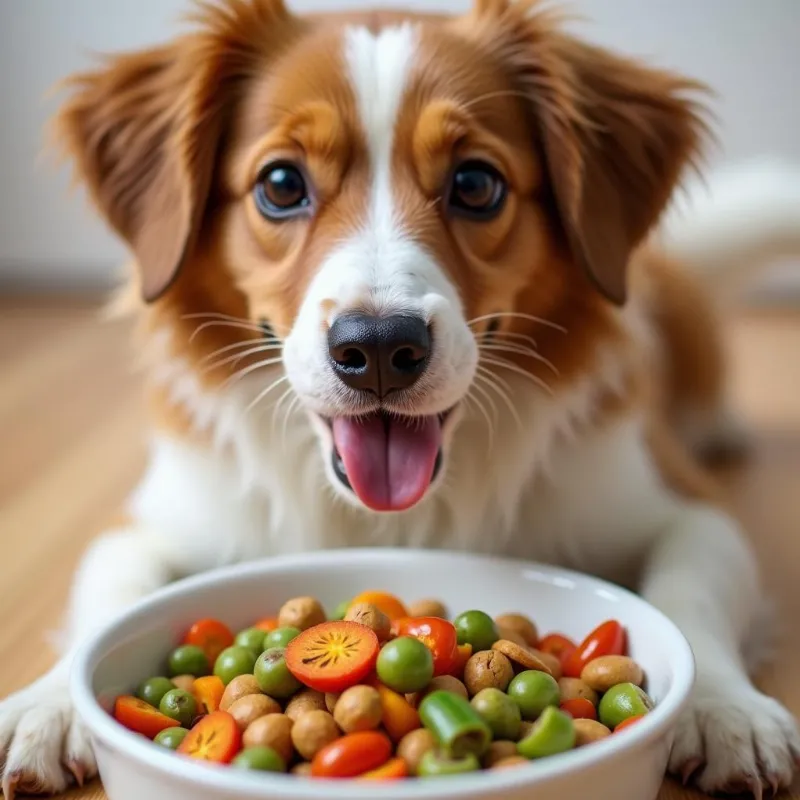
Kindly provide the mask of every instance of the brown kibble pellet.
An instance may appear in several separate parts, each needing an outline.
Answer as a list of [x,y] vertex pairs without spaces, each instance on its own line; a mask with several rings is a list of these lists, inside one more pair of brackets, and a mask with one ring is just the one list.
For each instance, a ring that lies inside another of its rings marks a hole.
[[243,733],[256,719],[268,715],[281,713],[281,706],[276,700],[264,694],[252,694],[241,697],[231,704],[227,710],[234,718]]
[[518,767],[530,764],[530,761],[522,756],[518,755],[514,755],[498,761],[490,768],[494,770],[499,770]]
[[279,612],[278,619],[279,627],[296,627],[302,631],[327,621],[326,613],[319,601],[312,597],[306,596],[291,599],[282,606]]
[[505,691],[514,676],[514,671],[510,660],[501,652],[493,650],[479,652],[471,656],[465,667],[464,674],[464,683],[471,697],[483,689],[488,688],[495,688]]
[[484,767],[491,768],[499,762],[510,757],[515,757],[518,755],[517,746],[515,742],[508,740],[498,740],[492,742],[484,757]]
[[291,730],[291,741],[299,754],[308,761],[312,760],[318,751],[336,739],[340,738],[342,734],[332,715],[325,711],[316,710],[307,713],[300,717],[294,724]]
[[562,703],[574,699],[580,698],[588,700],[596,706],[599,700],[597,692],[582,680],[578,678],[562,677],[558,681]]
[[345,734],[375,729],[381,724],[383,712],[380,694],[375,688],[364,685],[356,685],[344,691],[339,698],[335,705],[333,716],[336,723]]
[[575,747],[579,747],[587,745],[605,738],[611,734],[611,730],[601,723],[595,720],[587,719],[574,719],[574,726],[576,737]]
[[518,613],[508,613],[499,616],[494,620],[499,629],[503,629],[512,631],[521,636],[525,644],[531,647],[535,647],[538,643],[538,632],[536,627],[532,620],[526,616]]
[[288,703],[284,713],[291,719],[295,721],[304,714],[316,710],[326,710],[325,694],[311,689],[306,689],[295,694]]
[[344,619],[364,625],[374,631],[379,641],[382,642],[388,641],[391,634],[391,620],[377,607],[368,603],[358,603],[349,607]]
[[311,778],[311,762],[302,762],[295,765],[290,771],[290,773],[297,776]]
[[422,599],[411,605],[408,610],[411,617],[434,617],[444,619],[448,619],[448,614],[446,606],[438,600],[432,599]]
[[226,687],[220,703],[220,710],[227,711],[233,703],[245,696],[255,694],[261,694],[260,686],[253,674],[244,674],[234,678]]
[[550,671],[550,673],[554,679],[559,680],[563,675],[563,668],[560,660],[554,655],[534,649],[532,649],[532,653],[541,661],[545,663]]
[[329,713],[333,713],[336,704],[338,700],[342,693],[325,693],[325,705]]
[[523,720],[520,724],[518,739],[520,741],[528,736],[531,732],[534,726],[534,722],[532,721]]
[[422,757],[429,751],[436,749],[436,742],[431,732],[424,728],[420,728],[405,735],[400,741],[397,748],[397,755],[405,760],[410,774],[415,775]]
[[601,693],[605,692],[615,685],[629,682],[641,687],[644,678],[643,671],[639,664],[629,657],[620,655],[609,655],[596,658],[586,664],[581,673],[581,679],[594,690]]
[[179,689],[191,693],[196,678],[192,675],[185,674],[173,677],[170,681]]
[[510,661],[526,670],[530,669],[542,671],[552,675],[552,668],[531,648],[526,646],[522,646],[508,640],[501,639],[492,644],[492,650],[501,653],[507,657]]
[[249,725],[243,736],[243,743],[246,748],[257,746],[271,747],[283,758],[286,763],[291,763],[294,753],[291,732],[294,724],[290,718],[283,714],[269,714],[257,719]]
[[499,626],[497,628],[500,638],[514,643],[524,647],[528,647],[527,643],[521,634],[513,630]]
[[424,698],[426,696],[434,691],[441,690],[449,691],[462,697],[469,700],[469,693],[464,683],[456,677],[447,675],[442,675],[432,679],[423,691],[407,695],[406,698],[414,707],[418,707]]

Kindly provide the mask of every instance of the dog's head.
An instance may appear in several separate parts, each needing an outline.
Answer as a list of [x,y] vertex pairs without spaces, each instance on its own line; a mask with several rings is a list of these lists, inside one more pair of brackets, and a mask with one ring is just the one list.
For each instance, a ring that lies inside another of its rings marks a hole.
[[[101,212],[134,252],[143,298],[179,325],[192,311],[244,319],[239,330],[255,351],[280,345],[287,380],[316,425],[332,485],[375,510],[402,510],[419,502],[442,471],[451,430],[466,397],[492,376],[521,372],[538,382],[558,383],[576,374],[592,341],[613,334],[613,306],[625,301],[627,264],[667,203],[682,169],[695,156],[703,127],[694,104],[684,95],[696,85],[579,42],[562,32],[554,15],[524,0],[477,0],[470,14],[457,18],[379,13],[295,18],[279,0],[222,0],[198,9],[193,32],[157,49],[116,57],[101,69],[75,78],[74,94],[59,116],[60,129]],[[238,351],[235,339],[225,346],[247,362],[264,354]],[[268,331],[271,343],[260,347],[256,324]]]

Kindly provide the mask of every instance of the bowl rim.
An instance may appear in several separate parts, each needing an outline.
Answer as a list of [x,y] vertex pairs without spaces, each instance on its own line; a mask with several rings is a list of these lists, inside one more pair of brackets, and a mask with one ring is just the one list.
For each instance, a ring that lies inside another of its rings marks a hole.
[[255,575],[300,568],[348,566],[385,561],[399,568],[405,560],[445,561],[451,570],[455,561],[473,565],[491,563],[554,582],[568,580],[586,585],[591,590],[609,593],[651,615],[671,647],[674,677],[667,694],[641,722],[618,736],[610,736],[590,748],[577,749],[536,762],[536,771],[526,768],[440,778],[435,781],[383,782],[379,794],[387,800],[454,800],[530,787],[579,771],[638,748],[660,737],[672,724],[688,702],[694,682],[695,670],[692,648],[675,624],[656,608],[631,591],[590,575],[533,561],[455,551],[381,547],[377,548],[345,548],[271,557],[208,571],[167,585],[134,604],[81,643],[75,653],[70,676],[70,692],[76,710],[93,735],[118,755],[145,767],[165,778],[217,791],[222,795],[265,800],[279,796],[300,800],[316,800],[324,794],[335,800],[375,800],[375,785],[349,780],[325,780],[303,781],[289,775],[250,774],[245,771],[228,770],[178,757],[119,725],[100,704],[92,689],[94,669],[117,638],[117,629],[151,618],[155,609],[210,585],[222,584]]

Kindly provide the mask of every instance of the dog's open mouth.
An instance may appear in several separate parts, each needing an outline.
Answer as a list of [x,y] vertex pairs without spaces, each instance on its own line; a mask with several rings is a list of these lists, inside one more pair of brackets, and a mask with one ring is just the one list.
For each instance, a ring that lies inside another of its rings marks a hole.
[[357,417],[340,417],[329,421],[333,437],[332,463],[336,475],[343,484],[352,490],[365,506],[376,511],[400,511],[408,509],[420,501],[435,479],[442,462],[442,428],[449,414],[443,414],[420,417],[406,417],[380,411]]

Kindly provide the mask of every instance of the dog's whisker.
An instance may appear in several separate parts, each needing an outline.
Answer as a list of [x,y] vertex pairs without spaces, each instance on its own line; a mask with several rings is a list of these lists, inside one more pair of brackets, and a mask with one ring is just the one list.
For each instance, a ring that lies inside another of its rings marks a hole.
[[284,417],[284,421],[282,435],[282,448],[286,451],[287,441],[287,432],[289,427],[291,415],[294,413],[301,402],[300,396],[295,393],[295,396],[287,407]]
[[474,333],[475,339],[481,341],[485,339],[491,341],[498,337],[505,337],[511,339],[528,342],[531,347],[538,350],[538,343],[534,338],[528,335],[512,331],[497,330],[495,331],[486,331]]
[[506,369],[528,379],[535,385],[543,390],[550,395],[554,395],[552,388],[546,382],[515,364],[504,359],[500,358],[493,358],[485,357],[481,359],[486,364]]
[[493,389],[504,402],[515,420],[521,431],[525,429],[516,407],[513,402],[512,397],[484,375],[478,374],[475,379],[476,383],[481,382],[488,388]]
[[[490,450],[494,445],[495,429],[498,419],[498,411],[493,399],[487,390],[479,382],[473,382],[470,392],[467,396],[476,406],[479,409],[486,420],[489,431],[489,444]],[[491,408],[491,416],[482,402],[471,393],[476,392],[484,398]]]
[[479,344],[477,348],[481,351],[500,352],[504,352],[526,356],[542,363],[550,369],[557,378],[561,374],[551,361],[537,352],[527,348],[518,345],[508,344]]
[[[265,321],[259,322],[249,318],[243,317],[238,317],[218,312],[204,312],[200,313],[183,314],[180,319],[203,319],[246,324],[253,327],[256,330],[263,332]],[[276,329],[275,323],[269,322],[269,328]],[[273,339],[279,339],[279,336],[272,336]]]
[[236,322],[225,320],[213,320],[204,323],[197,327],[190,337],[189,342],[193,342],[200,333],[207,329],[215,327],[227,327],[248,330],[261,334],[261,327],[251,323]]
[[223,390],[240,381],[249,374],[257,370],[282,363],[283,357],[277,357],[257,362],[238,371],[225,381],[223,385]]
[[255,398],[246,408],[244,412],[245,416],[252,411],[252,409],[262,401],[271,392],[278,386],[289,380],[287,375],[283,375],[274,381]]
[[283,350],[282,346],[274,345],[261,345],[237,354],[232,355],[208,365],[202,370],[202,374],[206,374],[210,372],[225,366],[231,363],[237,363],[243,359],[256,354],[279,350]]
[[294,393],[294,389],[290,386],[280,397],[275,403],[273,408],[272,431],[273,438],[277,432],[277,421],[279,418],[279,412],[284,402]]
[[503,386],[504,389],[511,395],[513,395],[513,390],[509,382],[486,366],[484,366],[479,363],[476,370],[477,373],[485,378],[495,382]]
[[528,314],[517,312],[495,312],[497,313],[488,314],[469,320],[466,324],[471,327],[476,324],[489,320],[504,318],[522,319],[540,324],[558,331],[567,335],[568,330],[562,326],[549,320]]
[[[257,337],[253,337],[230,344],[224,347],[221,347],[200,359],[199,364],[203,365],[219,356],[237,349],[253,346],[260,341]],[[273,345],[269,341],[262,344]]]

